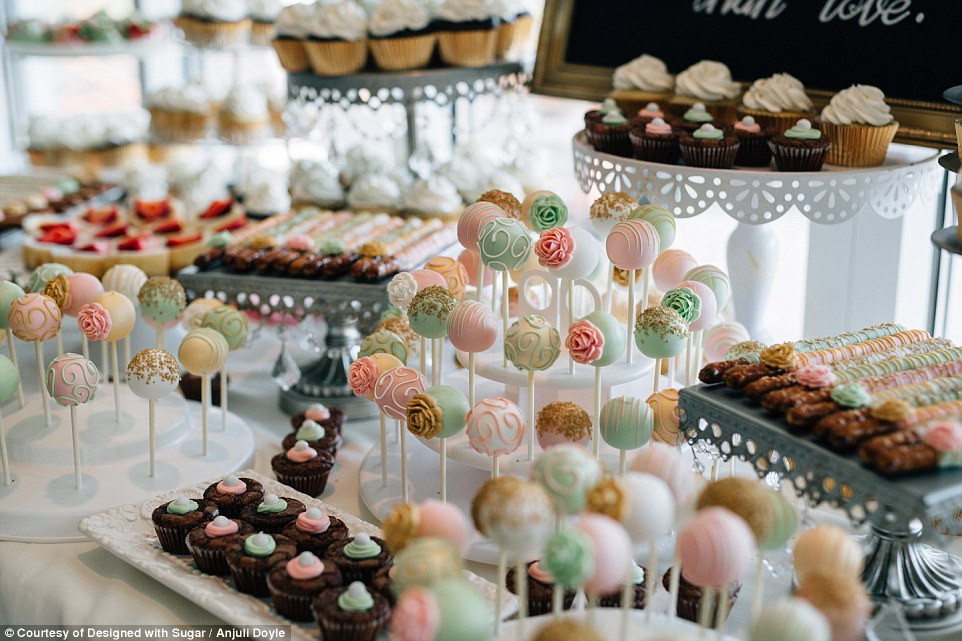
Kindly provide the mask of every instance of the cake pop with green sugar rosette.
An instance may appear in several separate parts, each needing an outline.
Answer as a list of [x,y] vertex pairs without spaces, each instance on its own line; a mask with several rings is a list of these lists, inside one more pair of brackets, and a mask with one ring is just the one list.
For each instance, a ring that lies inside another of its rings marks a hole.
[[548,229],[566,225],[568,218],[568,208],[561,198],[553,192],[545,190],[531,192],[522,203],[522,217],[534,231],[540,233]]
[[661,300],[661,305],[674,310],[679,313],[683,320],[689,325],[693,322],[698,319],[701,313],[701,299],[694,290],[688,287],[676,287],[665,292]]

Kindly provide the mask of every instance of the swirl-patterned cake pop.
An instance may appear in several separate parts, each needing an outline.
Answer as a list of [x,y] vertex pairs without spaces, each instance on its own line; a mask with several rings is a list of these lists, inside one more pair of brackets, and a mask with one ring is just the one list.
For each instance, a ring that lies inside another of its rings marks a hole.
[[98,385],[99,373],[93,362],[78,354],[67,353],[53,360],[47,368],[45,379],[45,387],[48,394],[61,406],[70,407],[70,416],[74,459],[75,485],[77,489],[83,489],[79,438],[76,416],[76,407],[89,402],[95,398]]
[[509,328],[504,341],[505,354],[510,362],[520,370],[533,371],[542,371],[551,367],[560,355],[560,333],[541,315],[526,315],[515,321]]
[[695,258],[683,250],[670,249],[659,254],[652,266],[652,272],[655,284],[663,292],[673,288],[686,279],[686,274],[698,264]]
[[466,416],[467,434],[470,447],[485,456],[496,457],[514,452],[523,442],[526,429],[525,418],[519,407],[511,401],[502,397],[494,397],[479,400]]
[[425,265],[425,269],[436,272],[445,279],[447,289],[459,302],[463,297],[468,280],[468,272],[464,265],[456,259],[448,256],[436,256],[428,261]]
[[381,373],[375,385],[373,400],[377,403],[379,407],[388,417],[396,419],[406,419],[406,410],[408,402],[415,394],[423,392],[427,386],[427,381],[421,372],[403,365]]
[[38,293],[28,293],[11,303],[8,321],[14,336],[26,342],[40,342],[54,338],[59,331],[61,325],[62,313],[60,308],[53,299]]
[[705,331],[704,340],[705,356],[709,363],[723,360],[732,346],[738,343],[750,340],[750,335],[744,326],[736,322],[721,322],[713,325]]
[[531,478],[543,487],[551,499],[558,513],[567,514],[577,514],[585,509],[587,492],[600,480],[602,471],[598,461],[584,448],[574,444],[560,444],[544,452],[536,459],[531,471]]
[[509,218],[497,218],[486,225],[481,231],[478,244],[480,254],[483,264],[495,271],[502,272],[519,268],[524,265],[532,251],[533,243],[525,227],[520,221]]
[[73,273],[72,269],[60,263],[46,263],[35,268],[30,277],[27,284],[26,291],[30,293],[42,293],[48,282],[60,275],[68,276]]
[[205,314],[201,322],[201,327],[213,329],[222,335],[227,342],[230,351],[234,351],[242,347],[246,342],[249,330],[249,322],[246,314],[231,306],[222,305],[212,309]]
[[361,342],[358,355],[361,358],[372,355],[382,353],[391,355],[398,359],[402,364],[406,364],[409,353],[406,342],[394,333],[386,329],[380,329],[365,337]]
[[684,441],[684,434],[680,432],[680,414],[678,408],[678,390],[674,388],[667,388],[653,393],[646,398],[646,403],[651,410],[653,423],[653,429],[652,438],[657,441],[674,446],[681,445]]

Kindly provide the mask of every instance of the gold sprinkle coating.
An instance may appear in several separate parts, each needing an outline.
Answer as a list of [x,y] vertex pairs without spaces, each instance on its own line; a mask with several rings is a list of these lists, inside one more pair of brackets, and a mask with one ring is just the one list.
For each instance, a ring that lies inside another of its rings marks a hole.
[[[590,219],[607,220],[614,218],[620,221],[626,215],[638,207],[638,202],[628,194],[623,192],[606,192],[594,201],[589,210]],[[618,212],[625,212],[619,216]]]
[[458,302],[447,289],[438,285],[433,285],[423,289],[413,297],[408,309],[409,316],[433,316],[439,319],[446,319]]
[[587,412],[573,401],[556,401],[547,404],[538,412],[536,422],[536,429],[538,433],[546,433],[559,434],[567,440],[574,442],[583,439],[591,433],[591,420]]
[[128,377],[139,379],[149,384],[159,381],[174,383],[180,381],[180,368],[176,359],[168,352],[162,349],[148,348],[137,353],[127,366],[126,372]]
[[383,538],[391,552],[396,555],[402,550],[415,538],[419,525],[420,517],[418,507],[411,502],[397,504],[382,524]]
[[171,301],[182,309],[186,306],[186,296],[184,288],[175,280],[165,276],[159,276],[155,277],[151,277],[141,288],[138,294],[138,301],[142,304],[149,305],[158,304],[166,300]]
[[586,494],[587,511],[607,516],[622,523],[626,516],[627,502],[626,498],[627,492],[623,483],[615,477],[610,477],[602,480]]
[[689,333],[689,328],[679,313],[672,309],[660,305],[646,308],[637,318],[634,329],[636,333],[641,330],[656,332],[663,340],[666,336],[674,336],[687,337]]
[[409,353],[417,353],[419,345],[419,337],[410,326],[409,322],[406,317],[393,317],[382,320],[377,326],[376,330],[385,329],[392,332],[404,340],[408,349]]
[[390,255],[388,249],[384,242],[378,241],[371,241],[365,243],[359,248],[358,253],[363,257],[368,257],[372,258]]
[[482,194],[477,202],[488,202],[496,205],[502,209],[506,215],[512,218],[520,220],[522,218],[521,203],[515,196],[508,192],[497,189],[492,189]]
[[65,274],[58,274],[56,277],[48,281],[45,286],[42,294],[49,297],[53,300],[62,311],[67,306],[69,290],[69,283]]
[[728,351],[728,356],[729,354],[733,359],[746,354],[759,353],[766,348],[766,345],[756,340],[740,341],[732,345]]

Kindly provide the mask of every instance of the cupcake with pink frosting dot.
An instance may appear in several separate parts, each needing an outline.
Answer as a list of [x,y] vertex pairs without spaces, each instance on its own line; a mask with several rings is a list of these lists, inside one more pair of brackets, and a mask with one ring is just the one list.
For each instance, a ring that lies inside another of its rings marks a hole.
[[235,518],[239,517],[241,510],[248,505],[259,503],[264,495],[262,483],[250,478],[240,478],[230,473],[221,480],[210,485],[204,492],[203,498],[214,503],[219,508],[219,513],[230,518]]
[[197,567],[201,572],[217,576],[229,574],[225,553],[226,548],[239,541],[243,537],[253,533],[253,527],[243,521],[223,515],[219,515],[212,520],[191,530],[187,537],[187,547],[191,554]]
[[289,524],[282,530],[282,534],[295,543],[298,552],[310,551],[319,556],[323,556],[328,547],[339,541],[346,539],[349,535],[347,526],[337,517],[326,513],[316,507],[312,507],[300,513],[294,521]]

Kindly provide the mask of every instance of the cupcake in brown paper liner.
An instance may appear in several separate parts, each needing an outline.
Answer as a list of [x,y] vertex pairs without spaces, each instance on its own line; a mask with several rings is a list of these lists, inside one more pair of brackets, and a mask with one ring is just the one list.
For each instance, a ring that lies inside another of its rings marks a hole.
[[793,127],[773,138],[769,145],[774,156],[776,167],[779,171],[820,171],[833,145],[820,130],[813,128],[808,120],[802,119]]
[[735,134],[728,134],[710,124],[705,124],[691,135],[682,135],[679,140],[679,145],[685,164],[689,166],[718,169],[731,169],[740,144]]

